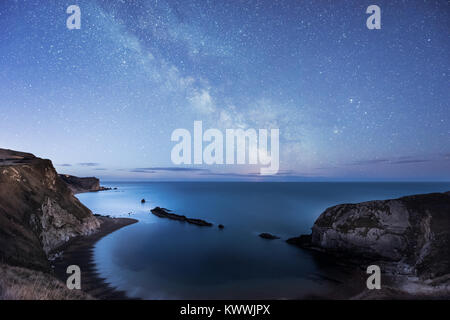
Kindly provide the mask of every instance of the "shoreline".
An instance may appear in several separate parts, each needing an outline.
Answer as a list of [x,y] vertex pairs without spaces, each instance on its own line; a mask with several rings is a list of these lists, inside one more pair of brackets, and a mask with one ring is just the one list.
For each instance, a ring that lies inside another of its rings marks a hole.
[[102,216],[96,216],[101,221],[101,225],[96,233],[86,236],[78,237],[73,239],[57,249],[56,252],[63,252],[62,257],[56,258],[52,263],[55,277],[65,283],[69,275],[66,272],[66,268],[70,265],[78,265],[81,270],[81,290],[86,293],[97,299],[104,300],[127,300],[132,298],[127,296],[125,292],[117,289],[109,284],[106,279],[101,277],[97,270],[96,264],[93,259],[93,253],[95,244],[101,239],[107,235],[124,227],[138,222],[138,220],[129,218],[113,218]]

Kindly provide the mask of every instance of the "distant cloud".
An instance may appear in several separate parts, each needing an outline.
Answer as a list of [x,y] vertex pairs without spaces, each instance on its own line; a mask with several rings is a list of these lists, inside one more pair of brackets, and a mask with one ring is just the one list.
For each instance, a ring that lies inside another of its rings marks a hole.
[[130,170],[129,171],[129,172],[136,173],[156,173],[156,171],[141,169],[132,169]]
[[320,170],[325,170],[336,169],[340,168],[337,166],[324,166],[320,167],[317,167],[313,169]]
[[237,173],[215,172],[206,172],[200,174],[202,175],[218,176],[231,177],[259,177],[263,178],[284,177],[299,177],[303,178],[305,176],[300,173],[293,170],[280,170],[277,174],[268,176],[264,176],[259,173],[260,172],[242,173]]
[[420,163],[432,161],[430,159],[416,158],[409,156],[401,156],[403,157],[398,157],[390,159],[385,158],[379,159],[374,159],[355,161],[348,164],[347,165],[353,166],[366,165],[387,164],[405,164]]
[[85,163],[79,163],[77,164],[81,166],[85,166],[92,167],[101,165],[99,163],[87,162]]
[[132,172],[149,173],[164,172],[208,172],[211,170],[207,169],[195,168],[175,167],[149,167],[147,168],[136,168],[129,171]]
[[233,177],[255,177],[262,176],[258,173],[233,173],[215,172],[204,172],[206,173],[201,173],[201,175],[210,176],[216,176]]
[[56,164],[56,166],[63,167],[70,167],[73,165],[69,164]]
[[370,160],[361,160],[350,163],[347,165],[370,165],[384,163],[391,161],[388,159],[372,159]]
[[96,168],[93,170],[100,171],[105,171],[108,169],[104,168]]
[[392,161],[391,164],[404,164],[417,163],[428,162],[431,160],[421,159],[412,159],[410,160],[404,160]]

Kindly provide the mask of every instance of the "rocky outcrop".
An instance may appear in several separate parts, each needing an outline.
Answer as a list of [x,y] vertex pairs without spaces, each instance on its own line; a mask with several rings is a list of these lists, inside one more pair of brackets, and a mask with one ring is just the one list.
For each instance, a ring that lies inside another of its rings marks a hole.
[[94,192],[98,191],[111,190],[111,188],[107,188],[100,185],[100,179],[93,177],[78,177],[70,175],[64,174],[59,174],[60,178],[67,184],[74,194],[88,192]]
[[388,271],[394,274],[412,275],[424,280],[448,278],[450,274],[450,192],[409,196],[391,200],[379,201],[372,201],[356,204],[343,204],[329,208],[323,212],[313,225],[311,235],[289,239],[288,242],[303,247],[316,249],[342,257],[352,259],[361,259],[369,261],[380,261],[391,267]]
[[48,258],[52,251],[73,237],[91,234],[99,227],[100,223],[93,215],[91,211],[79,202],[65,183],[57,174],[50,160],[40,159],[31,154],[4,149],[0,149],[0,262],[36,269],[49,270]]
[[259,234],[259,238],[260,236],[261,238],[271,240],[279,239],[281,238],[277,236],[269,233],[263,233]]
[[306,248],[307,247],[311,247],[311,242],[312,236],[310,235],[299,235],[301,236],[291,238],[286,240],[287,243],[295,245]]
[[150,211],[157,216],[163,218],[185,222],[199,226],[212,226],[213,224],[201,219],[188,218],[185,216],[172,213],[168,209],[157,207],[156,207]]

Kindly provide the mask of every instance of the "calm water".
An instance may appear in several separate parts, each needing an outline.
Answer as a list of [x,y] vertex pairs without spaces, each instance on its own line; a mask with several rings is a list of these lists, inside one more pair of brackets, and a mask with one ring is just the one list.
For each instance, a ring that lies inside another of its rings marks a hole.
[[[332,263],[305,251],[285,243],[284,239],[309,232],[315,220],[325,208],[336,204],[398,197],[418,193],[450,191],[450,183],[267,183],[227,182],[223,183],[187,182],[132,183],[112,182],[104,185],[119,188],[117,190],[77,195],[81,201],[95,213],[119,217],[128,216],[138,219],[139,223],[124,228],[104,238],[97,243],[94,256],[100,273],[113,285],[133,296],[148,299],[200,299],[301,298],[309,295],[320,294],[329,289],[331,282],[327,280],[344,272]],[[200,227],[172,220],[158,218],[148,212],[156,206],[172,209],[176,213],[224,225],[226,229]],[[267,232],[281,236],[281,240],[265,240],[257,236],[262,232]],[[142,198],[148,201],[144,204],[139,203]]]

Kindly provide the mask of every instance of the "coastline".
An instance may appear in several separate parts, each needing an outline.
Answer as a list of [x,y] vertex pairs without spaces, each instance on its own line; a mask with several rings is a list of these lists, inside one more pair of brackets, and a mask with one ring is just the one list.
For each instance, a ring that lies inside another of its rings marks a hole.
[[98,231],[88,236],[77,237],[58,248],[55,252],[63,252],[61,257],[56,258],[52,263],[54,270],[54,275],[65,284],[68,276],[66,272],[67,265],[78,265],[81,270],[81,290],[86,293],[97,299],[104,300],[123,300],[130,299],[124,291],[117,290],[117,288],[111,286],[97,271],[93,258],[93,252],[95,244],[102,238],[111,233],[124,227],[138,222],[138,220],[129,218],[113,218],[102,216],[96,216],[101,221],[101,225]]

